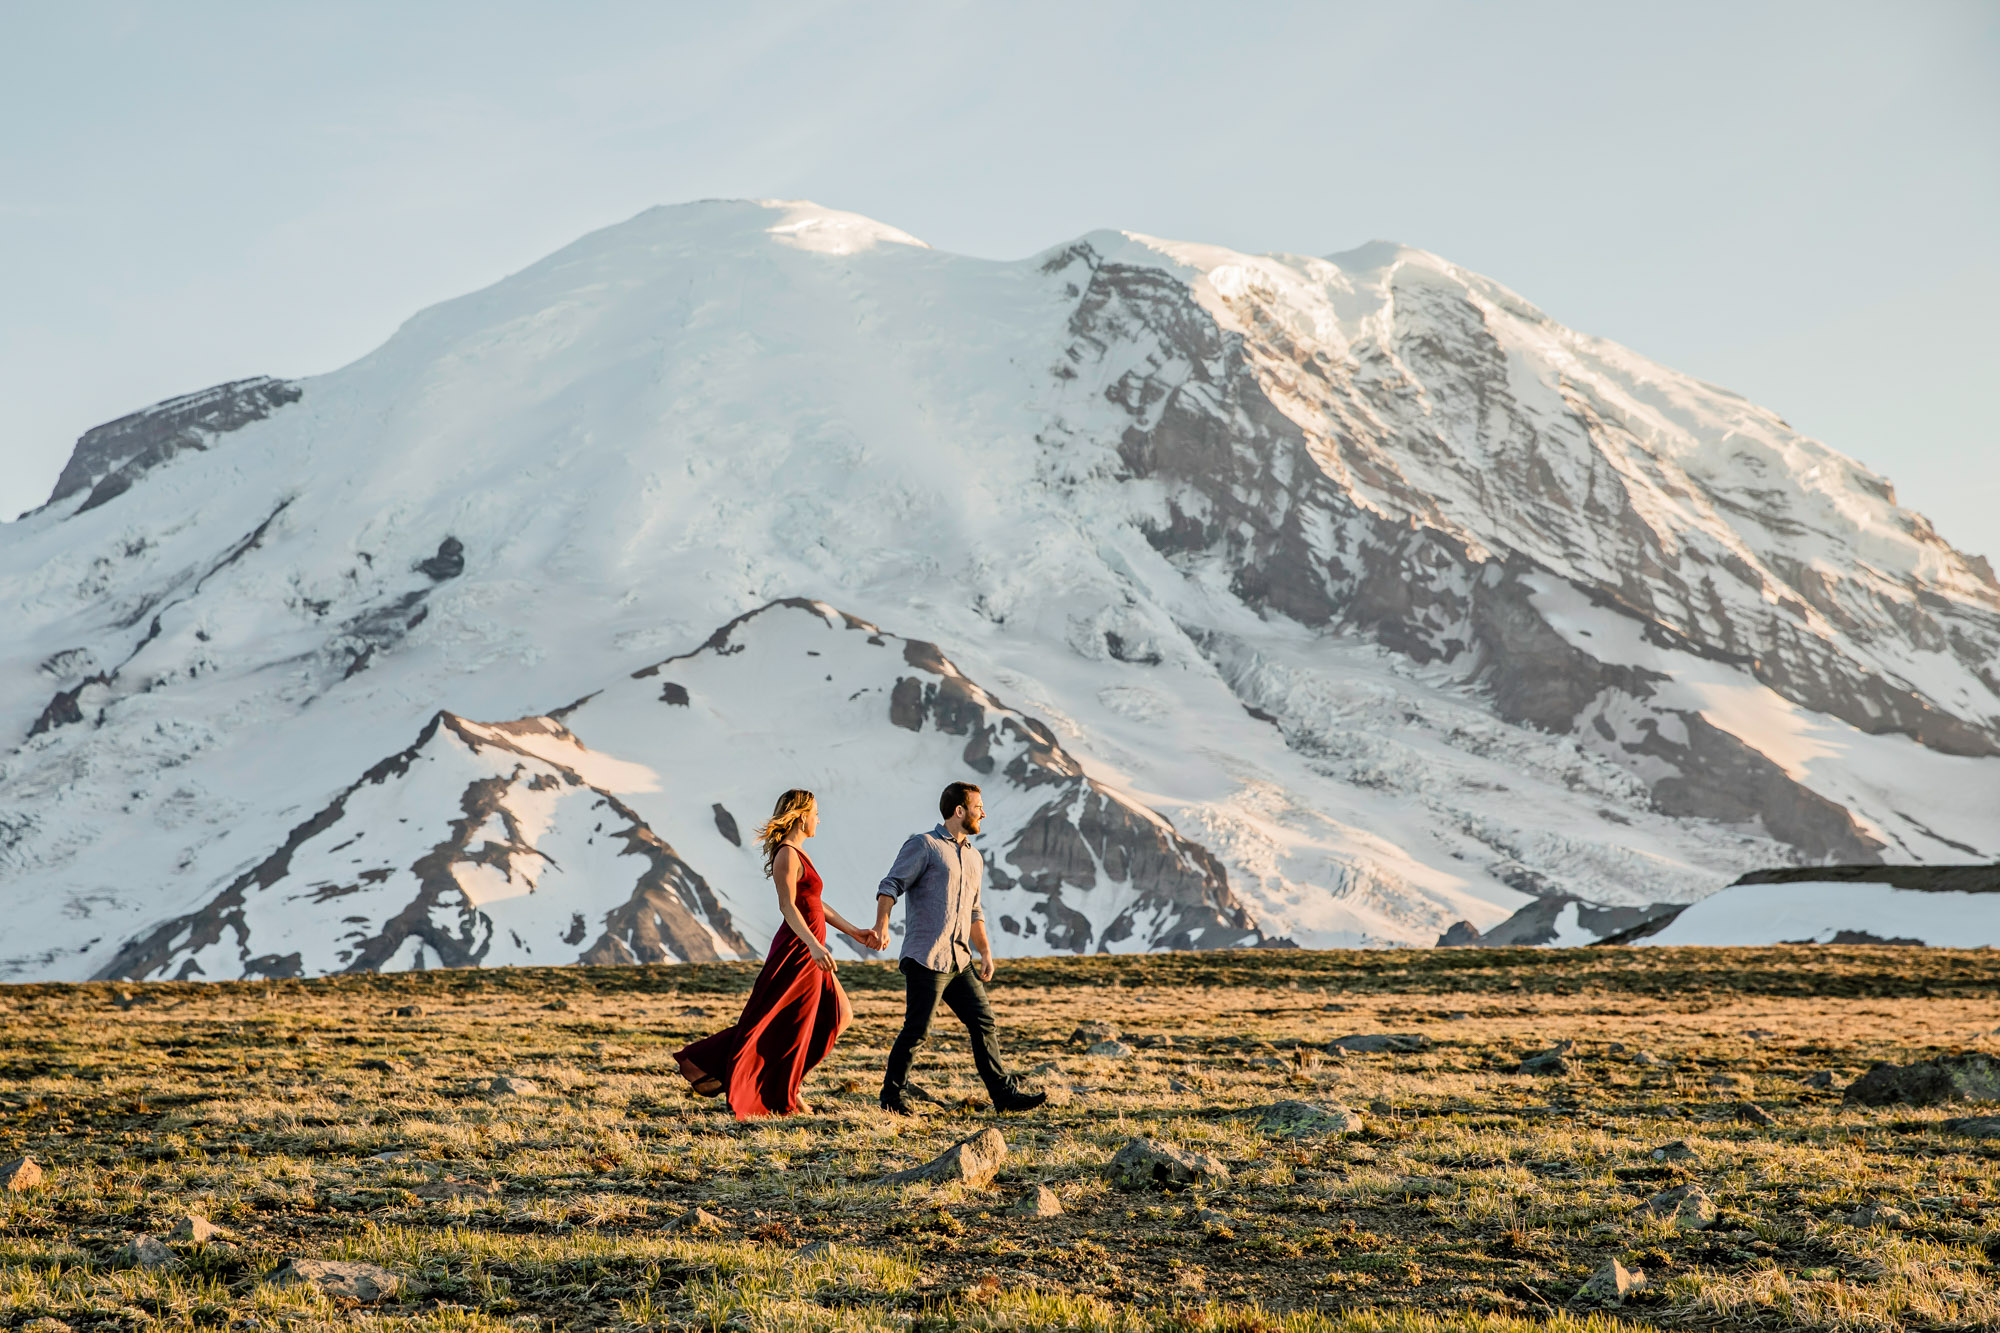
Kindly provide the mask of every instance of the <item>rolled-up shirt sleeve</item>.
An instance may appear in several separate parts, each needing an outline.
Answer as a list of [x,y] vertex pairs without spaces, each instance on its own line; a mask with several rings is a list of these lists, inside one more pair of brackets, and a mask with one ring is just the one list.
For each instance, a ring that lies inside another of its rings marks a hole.
[[878,895],[900,899],[924,871],[928,858],[928,850],[922,835],[912,835],[907,838],[888,873],[878,884]]

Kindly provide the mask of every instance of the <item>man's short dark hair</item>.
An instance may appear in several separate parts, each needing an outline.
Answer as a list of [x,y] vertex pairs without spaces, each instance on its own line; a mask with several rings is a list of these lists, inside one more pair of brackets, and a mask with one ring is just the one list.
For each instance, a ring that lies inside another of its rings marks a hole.
[[939,800],[940,812],[943,818],[950,819],[960,806],[969,805],[969,795],[982,791],[977,785],[956,780],[945,787]]

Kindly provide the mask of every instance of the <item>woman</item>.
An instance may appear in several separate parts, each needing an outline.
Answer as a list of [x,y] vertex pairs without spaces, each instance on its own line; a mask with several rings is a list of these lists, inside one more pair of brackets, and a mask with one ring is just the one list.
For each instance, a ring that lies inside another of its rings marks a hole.
[[819,820],[813,793],[795,788],[778,798],[771,820],[757,831],[765,853],[765,872],[774,882],[783,921],[739,1019],[728,1029],[688,1045],[676,1054],[680,1070],[698,1096],[727,1093],[727,1104],[738,1119],[811,1111],[797,1099],[804,1074],[822,1061],[853,1016],[850,1002],[835,978],[836,961],[824,942],[827,922],[872,950],[883,943],[875,931],[861,929],[822,905],[822,881],[801,843],[815,835]]

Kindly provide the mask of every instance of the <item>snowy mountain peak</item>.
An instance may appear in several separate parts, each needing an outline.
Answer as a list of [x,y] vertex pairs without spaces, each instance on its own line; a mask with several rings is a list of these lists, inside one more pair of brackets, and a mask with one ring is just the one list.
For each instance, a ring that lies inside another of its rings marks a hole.
[[[16,921],[0,976],[211,975],[345,967],[756,952],[776,925],[744,844],[766,800],[806,776],[830,801],[820,864],[863,900],[887,842],[929,822],[922,789],[983,771],[1001,792],[986,842],[1008,950],[1428,942],[1459,919],[1488,927],[1538,895],[1615,906],[1690,901],[1758,864],[2000,856],[2000,589],[1865,470],[1748,402],[1555,323],[1503,288],[1422,252],[1377,244],[1337,257],[1257,256],[1106,231],[1010,264],[949,256],[868,220],[796,202],[716,201],[649,212],[591,235],[493,286],[424,311],[355,365],[303,381],[245,380],[150,408],[86,435],[49,506],[0,530],[0,597],[13,617],[0,662],[0,879]],[[367,776],[417,745],[403,772]]]

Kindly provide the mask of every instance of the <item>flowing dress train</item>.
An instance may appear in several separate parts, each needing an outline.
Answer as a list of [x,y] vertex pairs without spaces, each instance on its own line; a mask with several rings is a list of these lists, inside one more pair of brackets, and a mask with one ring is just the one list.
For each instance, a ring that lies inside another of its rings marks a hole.
[[[797,1112],[803,1076],[823,1060],[852,1019],[851,1004],[833,974],[819,970],[803,940],[782,921],[741,1015],[733,1026],[682,1048],[676,1055],[684,1065],[723,1081],[729,1107],[739,1120]],[[822,881],[810,859],[800,852],[802,867],[794,897],[799,913],[817,940],[824,945],[826,935]]]

